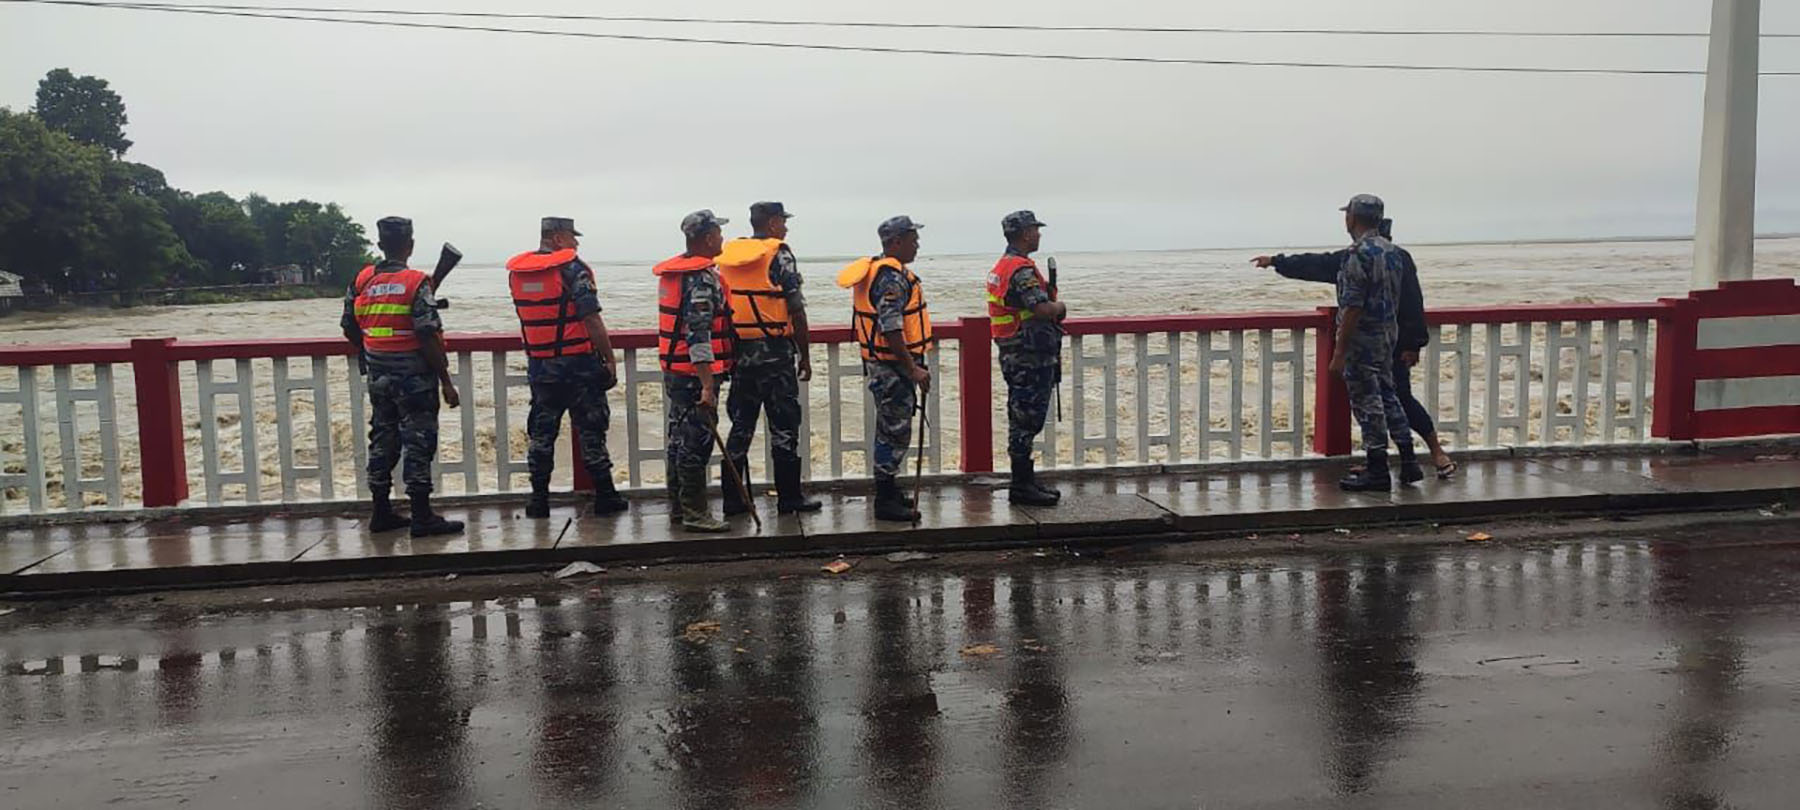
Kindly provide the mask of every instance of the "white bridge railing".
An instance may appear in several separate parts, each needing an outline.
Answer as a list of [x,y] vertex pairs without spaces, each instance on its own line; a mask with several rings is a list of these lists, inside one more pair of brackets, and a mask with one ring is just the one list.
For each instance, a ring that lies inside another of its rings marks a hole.
[[[188,342],[160,339],[122,345],[10,347],[0,351],[0,513],[29,514],[90,509],[350,500],[365,492],[367,409],[365,388],[343,341]],[[1341,385],[1319,374],[1331,355],[1332,314],[1319,312],[1078,320],[1069,322],[1060,421],[1054,415],[1038,444],[1046,466],[1086,468],[1346,454],[1354,435]],[[1434,339],[1412,374],[1417,394],[1455,448],[1639,442],[1649,438],[1653,331],[1661,304],[1434,311]],[[529,392],[519,340],[513,335],[450,335],[449,351],[464,407],[442,412],[437,478],[442,494],[507,494],[524,488]],[[981,473],[1005,467],[1006,400],[985,318],[940,325],[933,391],[927,398],[926,469]],[[814,479],[856,478],[866,474],[873,420],[857,348],[847,328],[814,330],[815,380],[802,387],[806,471]],[[615,334],[624,365],[607,442],[622,486],[654,487],[664,476],[662,394],[651,332]],[[566,430],[558,450],[557,487],[585,486]],[[765,451],[753,453],[753,478],[767,482]]]

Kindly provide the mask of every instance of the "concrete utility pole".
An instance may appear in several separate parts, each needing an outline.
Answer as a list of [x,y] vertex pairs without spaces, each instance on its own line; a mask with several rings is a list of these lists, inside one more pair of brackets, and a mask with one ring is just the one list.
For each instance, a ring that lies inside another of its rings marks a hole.
[[1704,122],[1692,289],[1713,289],[1723,282],[1753,278],[1760,29],[1760,0],[1714,0],[1704,107]]

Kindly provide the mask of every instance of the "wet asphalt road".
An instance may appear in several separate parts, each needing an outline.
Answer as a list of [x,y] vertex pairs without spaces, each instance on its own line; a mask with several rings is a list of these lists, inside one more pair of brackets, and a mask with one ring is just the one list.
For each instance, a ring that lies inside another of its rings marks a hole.
[[1077,559],[1020,552],[984,564],[868,562],[836,578],[791,561],[722,577],[607,574],[578,584],[482,580],[362,586],[350,596],[303,588],[113,600],[87,607],[25,605],[0,621],[0,807],[407,808],[537,807],[1472,808],[1792,808],[1800,786],[1800,535],[1791,524],[1642,539],[1623,535],[1581,542],[1282,551],[1224,556]]

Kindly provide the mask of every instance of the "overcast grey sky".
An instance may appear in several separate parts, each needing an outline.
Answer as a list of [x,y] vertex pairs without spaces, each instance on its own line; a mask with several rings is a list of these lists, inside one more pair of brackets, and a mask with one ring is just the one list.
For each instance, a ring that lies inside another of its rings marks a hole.
[[[805,254],[869,251],[878,220],[903,211],[924,222],[928,253],[992,250],[1003,212],[1029,206],[1053,225],[1046,244],[1064,250],[1331,244],[1342,236],[1336,207],[1353,192],[1382,193],[1411,241],[1691,234],[1703,84],[1699,77],[1532,76],[1041,62],[952,57],[833,53],[386,29],[0,4],[0,105],[26,109],[42,73],[57,66],[108,78],[129,104],[132,159],[154,164],[182,189],[338,201],[367,225],[386,213],[414,216],[422,242],[452,239],[480,262],[534,247],[539,215],[575,216],[596,259],[659,257],[679,250],[679,217],[708,206],[744,225],[744,207],[758,198],[782,199],[798,214],[792,239]],[[603,0],[340,0],[316,5],[858,20],[1344,27],[1706,30],[1709,0],[1515,0],[1506,4],[1439,0],[1165,0],[1161,2],[764,0],[758,3]],[[593,30],[872,44],[1231,58],[1702,69],[1706,40],[1588,41],[839,30],[569,23]],[[1800,230],[1800,77],[1763,80],[1759,230]],[[1766,40],[1764,69],[1800,70],[1800,40]],[[1764,31],[1800,31],[1800,3],[1764,3]]]

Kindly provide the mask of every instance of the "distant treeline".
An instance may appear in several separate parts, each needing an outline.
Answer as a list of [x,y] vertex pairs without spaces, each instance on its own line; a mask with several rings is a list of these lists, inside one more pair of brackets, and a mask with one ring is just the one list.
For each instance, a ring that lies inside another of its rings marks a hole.
[[197,194],[169,186],[161,170],[122,159],[132,144],[123,134],[128,120],[123,102],[105,80],[57,68],[39,83],[34,110],[20,113],[0,107],[0,268],[25,277],[26,292],[76,293],[196,285],[234,285],[277,281],[265,268],[290,265],[302,268],[300,281],[343,285],[371,258],[364,228],[347,216],[337,204],[301,200],[277,203],[254,193],[241,200],[219,191]]

